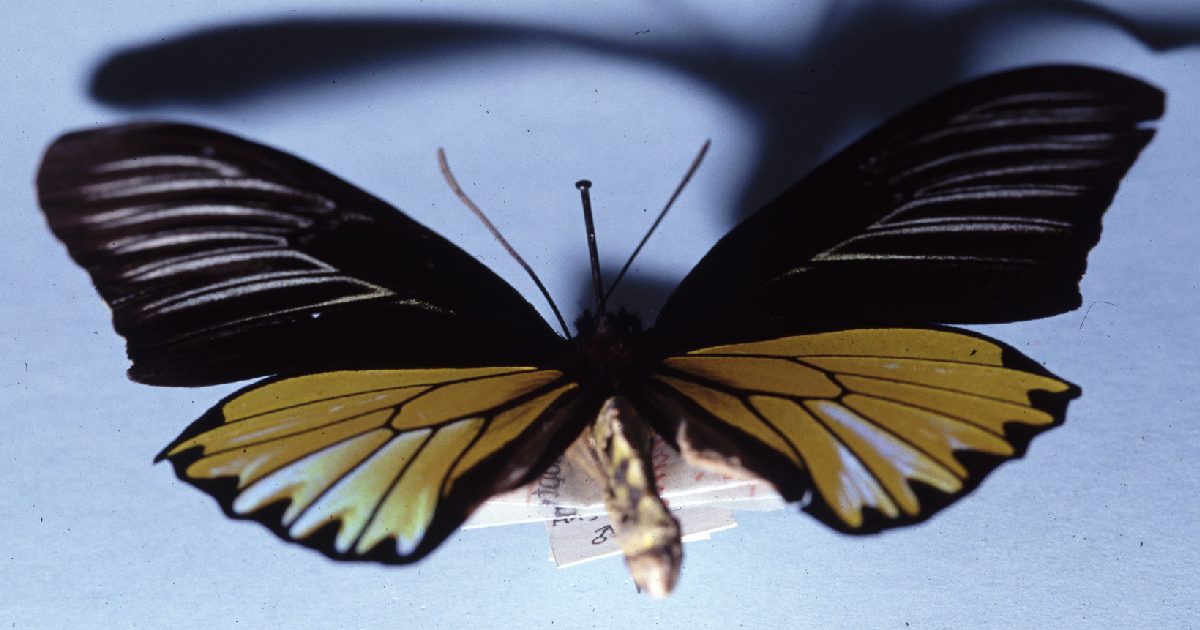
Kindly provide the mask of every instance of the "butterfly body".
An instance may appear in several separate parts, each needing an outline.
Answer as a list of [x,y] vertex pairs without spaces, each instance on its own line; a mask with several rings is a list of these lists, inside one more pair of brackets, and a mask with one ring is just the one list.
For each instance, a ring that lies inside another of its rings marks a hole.
[[575,356],[582,360],[586,380],[601,398],[607,398],[643,381],[647,367],[654,358],[646,344],[647,339],[640,316],[623,309],[595,316],[588,310],[576,320],[576,335],[572,341],[575,345]]
[[521,295],[468,254],[378,199],[294,156],[223,133],[190,125],[142,123],[71,133],[50,145],[38,174],[39,199],[52,229],[112,308],[114,328],[127,339],[131,378],[154,385],[204,385],[268,376],[219,402],[162,452],[181,478],[212,494],[229,517],[257,520],[279,536],[339,559],[407,563],[427,555],[489,497],[532,480],[573,444],[583,443],[609,493],[613,518],[629,523],[622,544],[631,567],[666,593],[678,571],[678,535],[646,475],[646,437],[656,431],[694,466],[761,477],[822,522],[849,534],[920,522],[976,487],[999,463],[1023,454],[1032,436],[1063,421],[1067,404],[1081,391],[1003,343],[944,324],[1004,322],[1065,312],[1079,305],[1079,279],[1121,178],[1154,133],[1146,124],[1163,114],[1163,95],[1150,85],[1113,72],[1073,65],[1012,70],[968,83],[915,106],[848,147],[723,238],[682,281],[649,328],[633,313],[603,309],[579,317],[575,338],[557,336]]

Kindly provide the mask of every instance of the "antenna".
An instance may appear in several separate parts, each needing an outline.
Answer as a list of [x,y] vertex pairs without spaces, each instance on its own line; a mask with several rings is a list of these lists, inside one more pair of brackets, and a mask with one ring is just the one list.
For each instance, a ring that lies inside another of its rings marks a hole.
[[604,293],[598,257],[598,252],[589,190],[593,183],[585,179],[577,181],[575,185],[580,192],[583,209],[590,260],[597,313],[598,317],[605,313],[606,294]]
[[438,155],[439,167],[445,179],[452,190],[462,203],[468,207],[485,226],[508,253],[528,274],[545,298],[568,339],[572,336],[561,313],[551,297],[548,291],[530,266],[515,250],[502,235],[478,206],[465,194],[452,173],[446,159],[444,149],[438,148]]
[[669,199],[647,232],[629,257],[604,296],[604,302],[611,295],[630,267],[632,263],[643,247],[665,217],[669,210],[700,166],[711,144],[711,140],[706,140],[693,160],[689,168]]

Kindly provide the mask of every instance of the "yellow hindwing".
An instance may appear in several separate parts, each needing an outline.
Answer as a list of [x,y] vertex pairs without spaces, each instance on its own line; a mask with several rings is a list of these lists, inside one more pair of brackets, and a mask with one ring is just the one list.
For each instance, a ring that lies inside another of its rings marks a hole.
[[419,547],[444,502],[451,498],[458,481],[473,468],[521,438],[562,397],[578,387],[557,371],[520,367],[454,369],[337,371],[284,379],[253,387],[216,408],[222,422],[182,441],[165,453],[172,460],[200,450],[181,472],[192,482],[234,477],[237,490],[228,507],[236,514],[250,516],[270,505],[287,502],[279,522],[266,524],[300,542],[334,523],[336,527],[331,553],[341,556],[364,555],[390,539],[397,557],[406,559]]
[[[807,472],[819,497],[845,528],[854,529],[864,525],[864,508],[871,508],[888,520],[922,518],[925,508],[911,483],[918,482],[948,495],[957,495],[978,478],[955,454],[969,450],[1005,457],[1015,454],[1004,428],[1011,423],[1045,428],[1058,420],[1047,410],[1038,408],[1030,396],[1035,391],[1066,394],[1073,388],[1062,380],[1007,365],[1003,346],[980,337],[947,331],[918,329],[856,329],[705,348],[666,359],[655,376],[665,408],[685,409],[685,422],[715,422],[736,429],[736,434],[768,447]],[[689,403],[681,407],[669,402],[682,399]]]

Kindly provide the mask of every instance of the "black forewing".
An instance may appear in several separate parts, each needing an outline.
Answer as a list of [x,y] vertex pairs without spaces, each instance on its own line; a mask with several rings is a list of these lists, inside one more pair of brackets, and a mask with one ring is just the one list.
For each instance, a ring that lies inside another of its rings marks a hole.
[[895,117],[827,162],[724,237],[682,282],[661,311],[653,332],[674,350],[739,339],[759,339],[829,326],[1004,322],[1050,315],[1076,308],[1088,250],[1099,240],[1102,217],[1121,179],[1154,132],[1142,125],[1163,113],[1163,95],[1158,89],[1120,74],[1086,67],[1054,66],[1013,70],[955,87]]
[[233,381],[260,375],[346,368],[549,363],[548,357],[560,340],[525,299],[471,256],[380,200],[291,155],[214,130],[179,124],[152,123],[124,125],[66,134],[46,151],[37,179],[40,202],[51,227],[112,308],[115,331],[126,337],[133,380],[160,385],[198,385]]

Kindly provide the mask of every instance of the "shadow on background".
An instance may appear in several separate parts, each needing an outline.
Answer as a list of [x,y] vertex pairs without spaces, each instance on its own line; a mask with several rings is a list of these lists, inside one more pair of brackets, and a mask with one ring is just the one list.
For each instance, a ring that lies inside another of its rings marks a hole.
[[[609,310],[614,311],[622,307],[640,316],[644,326],[649,327],[655,320],[666,299],[678,284],[678,278],[656,274],[652,270],[640,269],[624,276],[608,302]],[[582,269],[579,273],[576,281],[569,286],[576,287],[576,293],[560,306],[565,308],[567,312],[581,313],[585,310],[595,311],[594,297],[590,269]],[[620,270],[620,266],[603,266],[602,273],[607,289]]]
[[[963,7],[925,10],[890,2],[859,2],[837,5],[809,40],[798,43],[790,55],[766,55],[722,48],[715,37],[698,37],[686,42],[659,42],[646,37],[620,39],[512,24],[397,18],[295,18],[209,28],[156,43],[122,50],[103,61],[92,76],[91,95],[105,104],[130,109],[170,103],[217,108],[249,98],[310,87],[355,73],[402,64],[416,64],[434,55],[480,54],[501,47],[558,44],[660,66],[705,82],[739,106],[758,129],[760,151],[752,180],[747,182],[729,220],[731,226],[777,194],[843,142],[852,125],[879,120],[966,77],[972,52],[988,41],[996,24],[1033,24],[1048,18],[1105,24],[1121,29],[1147,46],[1158,51],[1200,43],[1200,15],[1135,18],[1075,0],[994,0]],[[657,304],[662,296],[648,296],[646,301]]]

